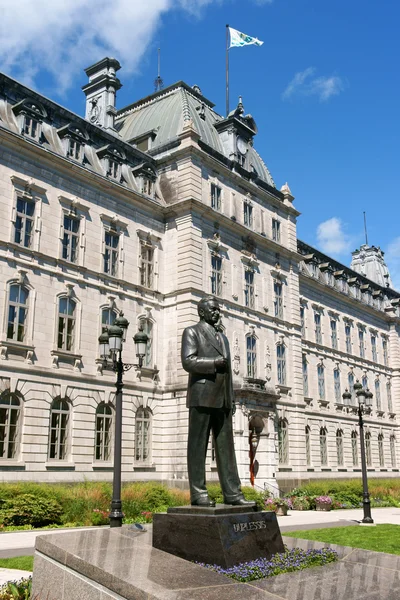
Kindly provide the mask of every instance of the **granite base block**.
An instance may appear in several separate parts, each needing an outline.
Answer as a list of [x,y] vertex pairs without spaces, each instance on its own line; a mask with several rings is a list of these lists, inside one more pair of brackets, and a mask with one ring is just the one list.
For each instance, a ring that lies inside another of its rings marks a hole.
[[218,505],[214,508],[188,510],[192,507],[179,507],[181,511],[153,514],[153,547],[190,561],[219,565],[225,568],[263,557],[270,558],[273,554],[285,551],[275,512],[247,511],[237,510],[243,507],[226,507],[219,509]]

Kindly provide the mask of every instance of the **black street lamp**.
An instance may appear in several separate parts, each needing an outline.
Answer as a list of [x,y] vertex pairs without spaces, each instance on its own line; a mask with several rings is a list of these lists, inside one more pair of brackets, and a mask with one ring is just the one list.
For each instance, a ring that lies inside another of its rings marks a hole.
[[113,492],[111,504],[110,521],[110,527],[121,527],[123,517],[121,495],[121,466],[122,444],[122,405],[123,373],[133,368],[141,368],[143,364],[143,359],[146,353],[146,348],[148,340],[147,334],[140,328],[133,338],[138,362],[137,364],[131,364],[123,363],[122,356],[123,342],[126,341],[126,336],[129,323],[127,319],[122,314],[115,320],[113,325],[109,327],[107,331],[101,334],[99,338],[100,352],[100,356],[106,365],[108,359],[111,353],[113,371],[117,373],[116,384],[115,429],[114,444]]
[[[372,406],[372,401],[373,395],[368,388],[364,389],[362,385],[357,381],[354,385],[354,389],[356,393],[358,404],[358,411],[360,434],[361,460],[363,489],[363,510],[364,516],[361,523],[373,524],[374,522],[371,516],[371,507],[368,486],[367,472],[365,451],[364,430],[364,422],[363,418],[364,408],[368,408]],[[348,400],[352,397],[351,393],[346,390],[342,397],[344,400]]]

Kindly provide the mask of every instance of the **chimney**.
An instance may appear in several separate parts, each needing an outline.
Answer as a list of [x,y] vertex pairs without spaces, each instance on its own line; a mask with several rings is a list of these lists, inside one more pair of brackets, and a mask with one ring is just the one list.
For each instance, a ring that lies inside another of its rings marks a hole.
[[107,130],[114,130],[114,123],[116,112],[116,92],[123,86],[116,76],[116,72],[122,67],[116,59],[107,57],[84,70],[90,81],[85,85],[82,88],[86,96],[86,111],[85,118],[90,122]]

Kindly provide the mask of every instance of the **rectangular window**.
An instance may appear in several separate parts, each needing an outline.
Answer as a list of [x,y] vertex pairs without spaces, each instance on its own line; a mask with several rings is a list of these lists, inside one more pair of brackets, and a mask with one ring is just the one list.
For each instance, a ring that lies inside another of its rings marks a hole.
[[145,287],[152,289],[154,281],[154,247],[150,245],[145,243],[140,243],[140,284]]
[[283,287],[281,282],[275,281],[274,284],[274,293],[275,297],[274,304],[274,311],[275,317],[277,317],[281,319],[283,319]]
[[372,356],[372,360],[375,362],[379,361],[378,360],[377,354],[376,337],[373,335],[371,335],[371,340]]
[[34,139],[38,138],[39,129],[39,125],[38,121],[33,118],[29,116],[25,116],[24,120],[24,124],[23,133],[28,136]]
[[256,340],[255,336],[249,335],[246,338],[247,362],[247,377],[252,378],[256,378],[257,374],[256,363]]
[[305,337],[305,308],[306,307],[302,306],[300,308],[301,330],[301,334],[304,339]]
[[285,348],[284,344],[278,344],[277,347],[277,374],[278,384],[282,385],[286,385],[286,365]]
[[81,161],[82,160],[83,152],[83,144],[78,141],[74,139],[70,138],[68,144],[68,155],[72,158],[77,161]]
[[244,292],[245,296],[245,306],[254,309],[255,304],[254,281],[254,272],[250,270],[245,270],[245,288]]
[[348,378],[348,389],[351,394],[352,398],[351,397],[351,402],[354,403],[356,399],[354,387],[354,377],[353,373],[349,373]]
[[337,403],[341,403],[342,401],[341,390],[340,373],[339,369],[334,369],[334,393],[335,399]]
[[382,340],[383,357],[383,361],[385,366],[389,366],[388,344],[387,339],[386,338]]
[[317,371],[318,385],[319,400],[324,400],[325,398],[325,385],[324,368],[322,365],[318,365]]
[[303,355],[302,361],[303,381],[303,392],[305,397],[309,397],[308,373],[308,366],[307,359],[305,355]]
[[220,187],[212,183],[211,186],[211,205],[212,209],[213,209],[220,212],[221,210],[221,193],[222,191]]
[[389,380],[386,385],[387,393],[388,412],[391,413],[393,413],[393,406],[392,397],[391,384]]
[[74,348],[75,322],[75,309],[76,305],[74,301],[66,297],[62,297],[59,301],[58,328],[57,345],[58,349],[66,351],[72,351]]
[[351,355],[352,351],[351,330],[351,326],[350,325],[346,325],[345,328],[345,334],[346,352]]
[[316,343],[321,344],[322,344],[322,337],[321,318],[321,314],[317,311],[314,315],[315,329],[315,339]]
[[78,253],[79,230],[80,224],[80,220],[76,218],[65,215],[64,220],[63,226],[64,232],[62,243],[62,258],[73,263],[77,263]]
[[116,277],[118,273],[118,266],[119,244],[119,235],[110,231],[105,231],[105,247],[104,256],[103,273]]
[[15,227],[14,238],[14,242],[22,246],[29,248],[32,246],[33,230],[35,203],[33,200],[26,199],[18,197],[17,199]]
[[116,180],[120,179],[120,163],[110,158],[109,160],[108,158],[108,168],[107,175]]
[[360,356],[361,358],[365,358],[365,350],[364,335],[364,331],[361,329],[359,329],[359,336],[358,334],[359,340],[359,348]]
[[154,184],[152,180],[151,179],[147,177],[143,177],[142,180],[142,193],[150,197],[153,197],[154,193]]
[[252,228],[253,224],[253,209],[252,205],[248,202],[245,201],[243,206],[244,210],[244,225],[248,227]]
[[338,347],[337,334],[337,323],[335,319],[332,319],[330,323],[331,329],[331,345],[333,349],[337,349]]
[[377,411],[381,411],[382,410],[381,399],[380,385],[380,381],[378,380],[379,379],[375,380],[375,391],[376,405]]
[[216,296],[222,296],[222,259],[218,256],[212,254],[211,261],[211,293]]
[[277,219],[272,219],[272,238],[274,242],[280,243],[281,240],[280,221],[276,220]]

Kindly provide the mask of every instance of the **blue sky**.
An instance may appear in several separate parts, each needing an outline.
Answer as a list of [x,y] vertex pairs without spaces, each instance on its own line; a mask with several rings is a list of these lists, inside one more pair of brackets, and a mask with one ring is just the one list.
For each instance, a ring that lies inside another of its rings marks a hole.
[[392,0],[365,3],[360,0],[171,0],[60,0],[49,4],[46,0],[1,1],[0,8],[0,69],[80,114],[84,114],[84,97],[80,88],[87,81],[83,68],[107,55],[115,56],[123,64],[119,75],[124,87],[118,93],[117,105],[121,107],[152,92],[157,69],[157,48],[161,46],[161,73],[165,86],[181,79],[192,85],[196,82],[222,115],[225,109],[225,24],[263,40],[263,47],[249,46],[230,50],[231,109],[241,93],[246,111],[254,115],[259,131],[254,144],[269,167],[278,188],[287,180],[296,199],[294,204],[302,214],[298,224],[299,237],[347,264],[351,261],[350,252],[364,242],[363,211],[367,213],[369,243],[385,249],[395,286],[400,289],[400,241],[398,200],[399,194],[400,87],[398,66],[400,5]]

